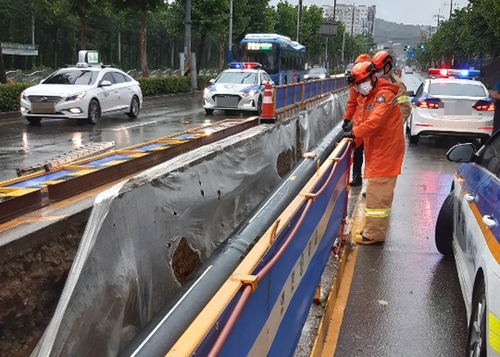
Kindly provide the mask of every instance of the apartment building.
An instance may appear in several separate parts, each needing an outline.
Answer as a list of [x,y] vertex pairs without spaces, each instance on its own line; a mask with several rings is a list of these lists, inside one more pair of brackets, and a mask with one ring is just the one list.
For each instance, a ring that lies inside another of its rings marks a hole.
[[348,33],[352,33],[354,35],[364,33],[374,35],[374,31],[376,10],[376,5],[359,5],[337,4],[335,10],[333,5],[323,5],[323,16],[327,19],[332,19],[335,12],[335,17],[336,21],[342,21]]

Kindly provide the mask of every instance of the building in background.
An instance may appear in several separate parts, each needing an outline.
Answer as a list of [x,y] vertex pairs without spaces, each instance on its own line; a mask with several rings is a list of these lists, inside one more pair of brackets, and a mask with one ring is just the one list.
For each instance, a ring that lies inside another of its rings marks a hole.
[[376,11],[376,6],[374,5],[369,6],[365,5],[359,5],[337,4],[336,8],[335,10],[333,5],[323,5],[323,14],[324,18],[331,19],[335,15],[335,20],[343,22],[347,32],[354,35],[359,34],[366,34],[374,36]]

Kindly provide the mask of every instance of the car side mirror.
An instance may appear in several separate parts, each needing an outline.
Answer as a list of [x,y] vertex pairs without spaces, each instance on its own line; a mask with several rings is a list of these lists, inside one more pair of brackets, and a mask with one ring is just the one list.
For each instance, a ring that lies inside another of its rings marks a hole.
[[210,79],[209,82],[209,84],[214,84],[215,83],[215,79]]
[[106,80],[102,80],[100,83],[101,84],[98,86],[103,87],[111,86],[113,84],[110,81]]
[[467,143],[463,144],[458,144],[449,149],[446,156],[449,161],[461,163],[467,163],[473,161],[474,155],[476,151],[476,147],[471,143]]
[[407,91],[406,94],[408,97],[415,97],[415,92],[413,91]]

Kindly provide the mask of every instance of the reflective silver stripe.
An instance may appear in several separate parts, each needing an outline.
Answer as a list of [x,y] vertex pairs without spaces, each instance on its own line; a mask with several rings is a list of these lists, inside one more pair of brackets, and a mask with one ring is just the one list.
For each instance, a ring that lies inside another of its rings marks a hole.
[[383,209],[371,209],[365,208],[365,216],[368,218],[385,218],[389,217],[391,212],[391,208]]

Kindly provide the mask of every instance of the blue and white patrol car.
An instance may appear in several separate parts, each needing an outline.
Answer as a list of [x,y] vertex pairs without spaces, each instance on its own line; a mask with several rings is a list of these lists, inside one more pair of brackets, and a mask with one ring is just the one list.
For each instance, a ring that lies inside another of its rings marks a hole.
[[463,163],[455,174],[451,192],[445,200],[439,213],[435,229],[435,241],[438,251],[448,258],[455,260],[462,292],[466,307],[468,322],[468,335],[466,356],[488,357],[500,356],[500,160],[500,132],[497,132],[477,153],[473,144],[459,144],[450,149],[447,154],[448,160]]
[[406,132],[411,144],[417,144],[421,135],[457,136],[476,137],[485,142],[491,135],[493,127],[493,118],[495,107],[487,89],[481,82],[472,80],[479,76],[479,71],[447,69],[429,69],[428,74],[430,78],[424,80],[415,93],[411,93],[411,102],[412,110],[411,115],[407,122]]
[[203,106],[207,114],[213,114],[214,110],[230,110],[255,111],[260,114],[263,101],[265,83],[268,82],[274,87],[274,84],[269,75],[262,69],[260,63],[250,62],[231,62],[228,69],[224,71],[215,79],[210,80],[210,85],[204,91]]

